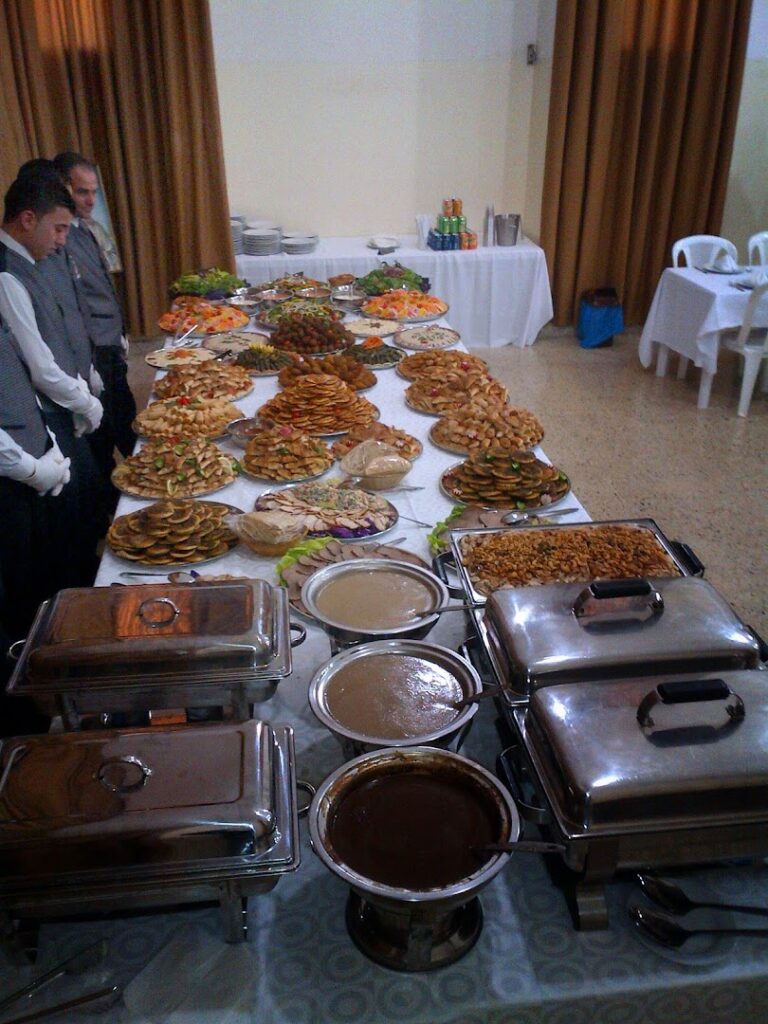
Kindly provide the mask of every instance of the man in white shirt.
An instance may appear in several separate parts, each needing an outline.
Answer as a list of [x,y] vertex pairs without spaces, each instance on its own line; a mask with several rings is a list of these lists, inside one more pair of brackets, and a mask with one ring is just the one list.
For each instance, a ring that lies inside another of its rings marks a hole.
[[67,544],[72,562],[68,585],[89,585],[97,566],[95,547],[105,524],[96,510],[104,507],[103,486],[92,452],[83,434],[97,429],[102,415],[102,405],[92,393],[78,368],[73,345],[69,343],[65,320],[54,296],[35,265],[64,243],[75,207],[65,186],[54,179],[18,178],[6,192],[4,218],[0,236],[0,314],[11,329],[32,384],[40,399],[44,419],[65,457],[70,459],[71,484],[64,491],[71,534]]

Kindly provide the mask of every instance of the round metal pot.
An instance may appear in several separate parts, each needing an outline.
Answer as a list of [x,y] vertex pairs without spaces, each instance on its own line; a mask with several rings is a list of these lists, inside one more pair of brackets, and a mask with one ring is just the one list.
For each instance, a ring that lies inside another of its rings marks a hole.
[[[404,638],[421,639],[427,635],[439,619],[439,615],[431,615],[427,612],[422,616],[403,625],[378,628],[357,628],[341,622],[333,621],[317,607],[317,598],[324,587],[343,578],[347,575],[364,571],[374,574],[397,573],[415,579],[429,591],[431,602],[430,607],[442,607],[448,603],[449,594],[443,583],[430,571],[412,563],[386,559],[357,559],[331,564],[316,572],[303,583],[301,594],[302,603],[309,613],[340,646],[374,641],[386,638]],[[371,592],[375,593],[374,575],[371,584]]]
[[[406,656],[425,659],[452,674],[458,681],[465,697],[471,697],[482,692],[482,682],[477,672],[466,660],[448,648],[415,640],[399,640],[391,639],[353,646],[334,656],[316,672],[309,686],[309,702],[315,716],[338,740],[347,759],[367,752],[384,748],[404,748],[428,744],[436,747],[458,749],[463,741],[478,709],[478,703],[469,704],[457,710],[456,716],[446,725],[422,734],[408,737],[378,736],[357,730],[352,722],[341,722],[330,712],[328,699],[329,687],[339,671],[354,662],[367,660],[376,655]],[[404,690],[403,701],[409,698]]]
[[[331,837],[334,814],[343,798],[364,783],[374,780],[380,785],[402,772],[435,774],[448,782],[477,793],[477,798],[494,818],[495,843],[511,843],[517,840],[521,828],[519,815],[512,797],[494,775],[478,764],[458,754],[427,746],[392,750],[377,750],[358,757],[336,770],[319,787],[311,805],[308,818],[312,848],[327,867],[367,901],[397,913],[419,904],[425,913],[442,913],[469,901],[504,868],[512,853],[504,851],[490,853],[474,872],[448,885],[419,889],[397,888],[361,874],[344,862],[334,847]],[[366,821],[359,822],[359,841],[362,846],[379,843],[379,835],[366,833]],[[410,839],[404,828],[401,841],[408,846]]]

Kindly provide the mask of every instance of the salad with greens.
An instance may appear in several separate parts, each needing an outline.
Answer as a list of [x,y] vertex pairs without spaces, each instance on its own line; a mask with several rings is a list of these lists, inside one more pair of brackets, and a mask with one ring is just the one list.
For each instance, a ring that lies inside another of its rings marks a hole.
[[184,273],[174,281],[170,288],[171,295],[198,295],[211,299],[224,298],[232,294],[237,288],[245,287],[247,283],[234,274],[218,268],[211,268],[195,272]]
[[368,273],[363,277],[357,279],[357,283],[368,295],[376,296],[395,289],[419,290],[426,293],[430,290],[430,280],[396,262],[391,265],[384,262],[381,267]]

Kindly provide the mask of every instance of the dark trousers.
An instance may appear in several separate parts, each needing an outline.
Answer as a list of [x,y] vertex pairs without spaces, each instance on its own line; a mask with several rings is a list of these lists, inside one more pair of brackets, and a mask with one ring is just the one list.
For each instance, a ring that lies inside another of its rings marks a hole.
[[115,446],[125,458],[132,453],[136,442],[136,437],[132,425],[136,415],[136,404],[128,383],[126,357],[120,345],[95,346],[93,350],[93,362],[104,383],[104,390],[100,398],[104,408],[104,415],[98,430],[88,437],[101,474],[107,484],[107,513],[112,514],[117,503],[118,492],[110,483],[111,473],[115,466],[114,452]]

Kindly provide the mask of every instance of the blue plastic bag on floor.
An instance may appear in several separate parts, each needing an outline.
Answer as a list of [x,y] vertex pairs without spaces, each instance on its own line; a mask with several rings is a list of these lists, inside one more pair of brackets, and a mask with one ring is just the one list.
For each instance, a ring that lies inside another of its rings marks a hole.
[[577,332],[581,348],[595,348],[612,340],[614,334],[621,333],[624,329],[623,309],[614,289],[610,288],[590,290],[584,294],[580,302]]

